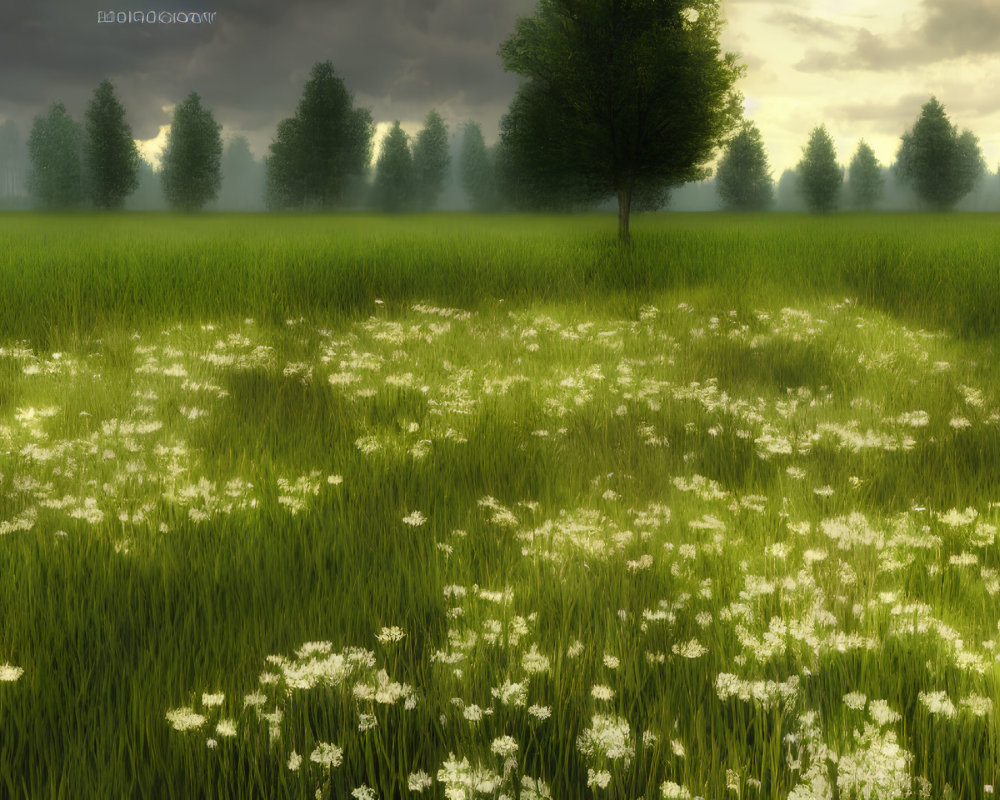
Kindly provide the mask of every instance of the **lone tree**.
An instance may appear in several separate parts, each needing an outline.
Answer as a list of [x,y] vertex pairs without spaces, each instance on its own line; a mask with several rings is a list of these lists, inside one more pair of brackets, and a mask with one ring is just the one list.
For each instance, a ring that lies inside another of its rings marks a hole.
[[854,208],[865,210],[871,210],[881,198],[884,191],[885,180],[879,163],[872,149],[863,139],[859,144],[850,164],[848,172],[848,181],[851,203]]
[[633,194],[640,185],[664,187],[702,176],[701,168],[740,120],[740,98],[733,85],[744,72],[735,55],[720,53],[720,0],[540,0],[535,16],[519,18],[514,32],[499,48],[504,68],[528,78],[518,89],[502,133],[517,160],[543,183],[569,186],[575,192],[596,197],[618,196],[620,242],[629,241],[629,216]]
[[332,63],[327,61],[315,65],[305,86],[295,116],[284,120],[280,123],[267,160],[269,203],[272,207],[307,207],[330,208],[344,203],[352,180],[364,178],[371,160],[374,125],[369,109],[353,108],[353,101],[342,80],[336,76]]
[[970,192],[986,170],[986,165],[976,136],[968,129],[959,134],[957,127],[951,124],[943,106],[935,97],[922,107],[921,115],[911,130],[903,135],[895,167],[897,175],[903,183],[911,185],[924,203],[937,211],[951,210],[958,201]]
[[373,189],[373,202],[376,207],[387,212],[398,212],[411,207],[414,193],[414,183],[413,160],[409,146],[409,139],[397,120],[384,139],[376,165],[376,171]]
[[770,207],[774,200],[774,188],[761,134],[752,122],[746,121],[738,133],[728,144],[716,172],[716,186],[725,208],[734,211],[763,211]]
[[207,203],[215,198],[221,186],[221,160],[223,148],[220,132],[222,126],[216,123],[211,112],[201,106],[199,95],[193,91],[175,110],[166,145],[162,155],[161,182],[166,200],[172,209],[190,212],[199,210]]
[[824,125],[812,131],[802,159],[797,168],[799,189],[809,211],[813,213],[827,213],[837,208],[839,192],[843,181],[843,172],[837,163],[834,144]]
[[473,209],[480,211],[489,209],[495,204],[496,190],[494,175],[494,165],[484,141],[481,129],[478,123],[470,122],[464,127],[460,156],[460,171],[461,183]]
[[80,204],[84,197],[82,163],[82,145],[83,135],[81,126],[70,117],[62,103],[53,103],[47,116],[36,116],[28,141],[30,165],[27,181],[27,189],[45,208],[68,208]]
[[423,210],[429,210],[435,206],[443,189],[450,164],[447,126],[437,111],[433,110],[425,117],[424,126],[417,135],[413,150],[413,165],[416,206]]

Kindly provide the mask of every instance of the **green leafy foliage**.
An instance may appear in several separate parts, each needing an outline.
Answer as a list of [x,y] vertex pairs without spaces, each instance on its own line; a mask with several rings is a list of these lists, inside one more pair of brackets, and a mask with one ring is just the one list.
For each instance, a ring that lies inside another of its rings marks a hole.
[[802,159],[797,168],[799,181],[798,186],[809,211],[813,213],[829,213],[837,208],[840,190],[843,180],[843,172],[837,163],[834,142],[824,126],[819,126],[812,131]]
[[473,208],[479,211],[489,210],[496,205],[496,187],[493,161],[483,139],[482,131],[478,123],[467,123],[464,129],[460,154],[460,170],[461,184]]
[[882,197],[885,182],[880,165],[872,149],[863,139],[859,144],[850,164],[848,172],[849,188],[851,203],[854,208],[865,210],[871,210]]
[[397,120],[382,143],[381,151],[376,164],[376,172],[373,190],[373,201],[375,206],[381,210],[389,212],[397,212],[406,210],[412,205],[415,187],[413,161],[409,145],[409,139]]
[[267,162],[268,203],[273,208],[330,208],[344,205],[348,201],[351,189],[367,172],[371,158],[374,124],[369,109],[353,107],[353,100],[342,80],[336,75],[330,61],[315,64],[305,88],[295,115],[280,122]]
[[87,177],[87,187],[90,198],[95,207],[109,210],[122,208],[126,197],[138,188],[139,152],[130,127],[126,121],[124,108],[114,95],[114,86],[107,80],[103,80],[95,90],[93,98],[86,111],[86,135],[84,141],[84,161]]
[[718,39],[722,27],[717,0],[682,1],[542,0],[535,15],[519,19],[513,34],[500,46],[505,69],[525,77],[502,125],[501,136],[523,193],[538,193],[545,200],[570,194],[573,201],[618,195],[619,206],[619,239],[627,242],[629,215],[633,194],[640,185],[669,186],[700,177],[702,167],[736,124],[740,116],[739,97],[733,87],[742,70],[734,54],[722,55]]
[[922,107],[921,115],[911,130],[904,134],[897,156],[896,173],[903,182],[912,186],[925,204],[936,211],[951,210],[959,200],[969,194],[987,168],[977,138],[969,129],[959,134],[957,127],[951,124],[943,106],[935,97]]
[[770,207],[774,200],[774,188],[767,157],[760,132],[754,124],[748,120],[728,145],[716,171],[716,184],[726,209],[734,211],[763,211]]
[[422,210],[431,210],[436,204],[444,186],[450,164],[447,127],[439,113],[433,109],[425,118],[424,126],[417,135],[413,150],[414,193],[417,207]]
[[221,161],[223,149],[220,132],[222,126],[215,122],[211,111],[202,107],[199,95],[193,91],[175,110],[171,127],[162,157],[161,180],[165,198],[172,209],[188,212],[198,211],[207,203],[215,198],[221,186]]
[[27,182],[29,191],[44,208],[67,208],[79,205],[84,198],[82,163],[82,127],[70,117],[62,103],[54,103],[46,116],[36,116],[29,136],[28,149],[31,164]]

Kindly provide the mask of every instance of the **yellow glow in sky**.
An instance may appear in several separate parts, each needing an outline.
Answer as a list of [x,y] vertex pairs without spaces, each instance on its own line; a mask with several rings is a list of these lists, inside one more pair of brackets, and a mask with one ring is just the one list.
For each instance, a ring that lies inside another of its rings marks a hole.
[[861,138],[868,142],[884,165],[894,162],[901,135],[917,121],[922,105],[934,94],[943,104],[953,124],[977,134],[991,171],[1000,159],[1000,110],[995,89],[1000,71],[1000,2],[996,0],[812,0],[723,0],[722,8],[727,24],[721,40],[725,50],[739,53],[749,70],[739,86],[746,97],[747,116],[760,128],[776,179],[785,168],[795,168],[812,129],[824,123],[836,143],[839,161],[847,165]]

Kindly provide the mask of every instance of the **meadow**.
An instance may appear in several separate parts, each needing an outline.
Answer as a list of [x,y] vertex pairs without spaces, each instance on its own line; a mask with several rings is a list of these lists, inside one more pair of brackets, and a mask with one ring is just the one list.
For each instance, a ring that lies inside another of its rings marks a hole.
[[989,797],[1000,780],[1000,365],[1000,217],[994,215],[750,216],[659,214],[636,217],[631,249],[617,246],[613,215],[569,216],[38,215],[6,213],[0,225],[0,797],[23,798],[668,798],[820,800]]

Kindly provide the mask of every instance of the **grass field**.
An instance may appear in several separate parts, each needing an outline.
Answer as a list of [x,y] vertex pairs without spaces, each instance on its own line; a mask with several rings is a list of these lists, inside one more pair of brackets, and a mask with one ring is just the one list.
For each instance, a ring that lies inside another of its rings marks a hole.
[[631,251],[616,246],[614,217],[487,217],[45,216],[2,214],[0,227],[0,798],[726,798],[978,798],[1000,783],[1000,364],[1000,216],[651,216],[635,219]]

